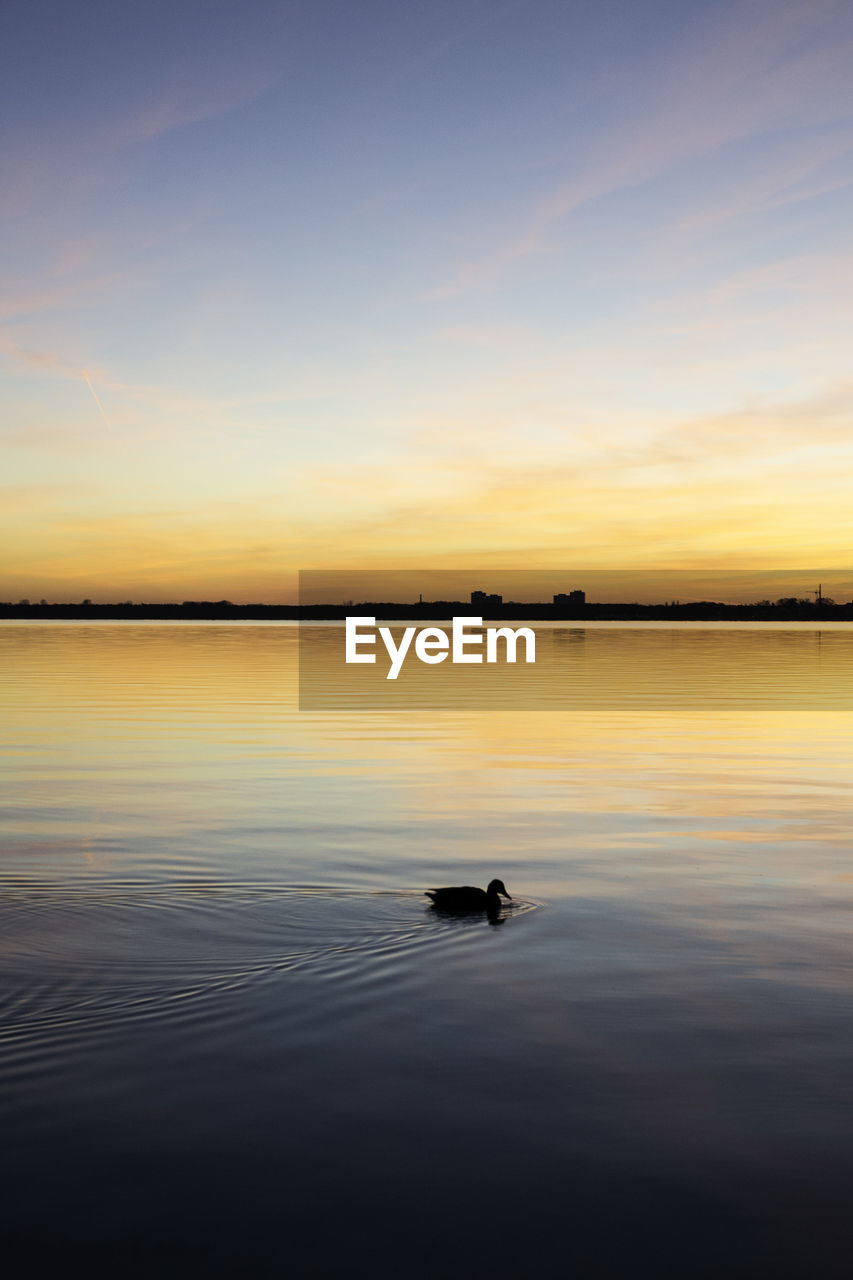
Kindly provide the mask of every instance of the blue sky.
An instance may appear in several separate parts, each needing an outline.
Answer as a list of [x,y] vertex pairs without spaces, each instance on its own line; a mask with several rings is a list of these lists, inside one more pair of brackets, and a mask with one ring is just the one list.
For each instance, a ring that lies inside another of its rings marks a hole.
[[150,4],[145,7],[9,2],[0,10],[3,256],[0,283],[2,534],[10,551],[1,596],[287,599],[299,566],[518,565],[722,570],[850,567],[850,333],[853,8],[841,3],[560,3]]

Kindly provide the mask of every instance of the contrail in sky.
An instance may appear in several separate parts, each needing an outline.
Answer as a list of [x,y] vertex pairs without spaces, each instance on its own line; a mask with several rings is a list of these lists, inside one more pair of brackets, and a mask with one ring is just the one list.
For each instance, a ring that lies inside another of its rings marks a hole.
[[101,415],[105,424],[109,428],[111,425],[106,415],[100,400],[94,388],[86,370],[82,368],[81,373],[87,384],[97,405]]

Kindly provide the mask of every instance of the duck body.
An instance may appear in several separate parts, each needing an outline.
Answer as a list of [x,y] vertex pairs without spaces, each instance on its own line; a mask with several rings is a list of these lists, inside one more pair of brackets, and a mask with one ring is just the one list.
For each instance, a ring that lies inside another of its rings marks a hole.
[[432,905],[438,910],[450,912],[497,912],[501,906],[501,896],[512,900],[502,881],[494,878],[489,884],[486,890],[472,886],[447,887],[426,891],[426,896],[432,900]]

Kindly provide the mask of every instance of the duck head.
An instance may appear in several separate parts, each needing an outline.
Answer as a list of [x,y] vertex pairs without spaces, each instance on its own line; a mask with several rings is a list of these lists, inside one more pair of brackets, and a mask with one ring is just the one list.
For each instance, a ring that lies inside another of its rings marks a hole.
[[502,881],[498,879],[494,879],[489,884],[486,891],[488,896],[494,898],[499,894],[512,902],[511,896],[507,891]]

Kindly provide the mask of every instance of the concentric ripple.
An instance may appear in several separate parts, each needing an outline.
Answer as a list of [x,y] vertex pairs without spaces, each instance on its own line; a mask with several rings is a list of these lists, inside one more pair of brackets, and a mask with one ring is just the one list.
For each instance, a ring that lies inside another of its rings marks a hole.
[[[452,923],[436,918],[419,894],[370,892],[311,887],[273,888],[234,885],[153,890],[146,887],[53,891],[8,887],[0,897],[0,965],[4,974],[0,1003],[0,1043],[8,1053],[16,1042],[58,1038],[143,1017],[186,1016],[191,1002],[208,1001],[276,974],[304,970],[335,981],[379,980],[381,970],[405,970],[407,957],[415,948],[464,945],[484,918]],[[510,914],[518,915],[534,906],[520,901]]]

